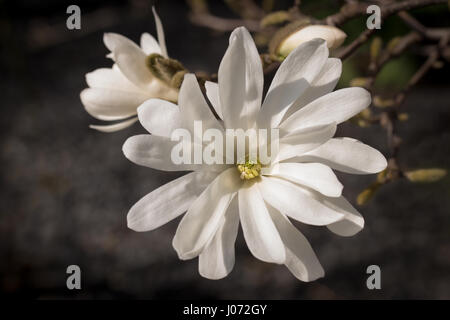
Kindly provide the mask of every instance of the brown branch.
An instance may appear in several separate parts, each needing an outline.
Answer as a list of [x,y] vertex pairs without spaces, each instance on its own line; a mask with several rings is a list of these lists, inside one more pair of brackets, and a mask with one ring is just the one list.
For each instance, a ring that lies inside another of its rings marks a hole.
[[408,91],[419,82],[432,67],[439,57],[439,51],[436,45],[434,50],[426,60],[410,79],[407,85],[401,92],[397,94],[394,100],[395,104],[387,110],[381,113],[380,118],[380,124],[386,131],[387,142],[391,156],[389,163],[388,170],[393,169],[398,175],[398,177],[402,176],[402,171],[399,166],[397,160],[401,139],[396,133],[396,123],[398,119],[398,107],[401,106],[405,99],[407,91]]
[[346,59],[348,57],[353,53],[368,40],[373,33],[375,33],[376,29],[367,29],[359,35],[354,41],[347,46],[341,49],[336,55],[336,57],[341,59],[342,60]]
[[416,31],[426,38],[433,40],[439,40],[443,37],[450,35],[450,28],[427,28],[411,15],[405,11],[400,11],[397,15],[412,29]]
[[376,77],[386,63],[392,59],[400,55],[413,44],[419,42],[423,37],[415,31],[413,31],[400,38],[393,48],[387,49],[382,52],[379,57],[370,63],[368,68],[369,74],[367,81],[367,89],[372,92],[372,87]]
[[391,59],[400,55],[413,44],[418,42],[423,39],[422,38],[418,33],[414,32],[410,32],[410,33],[402,37],[394,47],[389,50],[385,50],[378,60],[377,65],[378,69],[379,69]]
[[382,9],[381,12],[382,15],[389,16],[396,13],[400,11],[409,10],[436,4],[443,4],[447,3],[447,0],[406,0],[408,1],[396,2],[391,4]]
[[427,60],[425,62],[417,71],[412,77],[409,82],[407,86],[406,90],[409,90],[412,86],[416,85],[431,68],[436,61],[437,61],[439,56],[438,51],[436,48],[435,52],[431,53]]
[[[445,3],[447,0],[407,0],[402,2],[389,3],[385,5],[380,4],[381,14],[381,23],[391,15],[403,11],[435,4]],[[325,19],[325,23],[333,25],[338,25],[342,24],[350,19],[366,13],[366,10],[369,4],[363,4],[356,2],[350,2],[342,7],[341,11],[338,13],[330,16]],[[368,29],[363,32],[352,42],[338,52],[336,56],[341,59],[348,58],[352,54],[360,47],[369,40],[370,36],[375,33],[376,29]],[[435,34],[435,29],[432,33],[433,37]]]
[[[341,8],[339,12],[329,16],[323,21],[327,24],[338,26],[343,24],[348,21],[361,15],[365,15],[367,8],[370,4],[366,3],[354,2],[349,2]],[[384,19],[391,15],[396,13],[400,11],[409,10],[430,5],[437,4],[446,3],[446,0],[408,0],[400,2],[389,2],[386,4],[379,3],[381,11],[381,15],[382,19]]]
[[208,13],[191,13],[189,16],[190,21],[194,24],[200,26],[209,28],[213,30],[224,32],[233,30],[238,27],[242,26],[246,27],[250,31],[260,31],[260,25],[259,21],[255,20],[231,19],[222,18]]
[[253,0],[225,0],[225,2],[234,12],[240,16],[245,20],[258,20],[264,17],[265,13],[262,8],[257,5]]
[[432,67],[439,57],[439,51],[437,46],[436,46],[434,51],[432,51],[427,59],[421,66],[414,74],[409,81],[406,87],[398,94],[397,95],[395,100],[396,102],[396,107],[400,106],[403,102],[406,96],[406,92],[408,91],[422,79],[425,75]]
[[329,25],[339,26],[343,24],[349,20],[358,16],[366,13],[366,11],[368,4],[356,2],[350,2],[341,7],[339,12],[334,14],[327,17],[324,22]]

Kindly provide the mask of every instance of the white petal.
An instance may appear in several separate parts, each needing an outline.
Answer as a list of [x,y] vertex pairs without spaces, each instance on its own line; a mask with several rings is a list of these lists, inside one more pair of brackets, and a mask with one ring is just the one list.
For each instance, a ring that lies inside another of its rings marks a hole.
[[203,277],[214,280],[220,279],[226,277],[233,269],[235,261],[235,243],[238,231],[239,221],[239,213],[237,197],[234,198],[227,211],[219,228],[210,243],[205,248],[199,256],[199,272]]
[[144,33],[141,35],[140,44],[141,48],[146,55],[149,55],[154,53],[161,54],[161,49],[158,43],[154,37],[148,33]]
[[146,54],[137,46],[124,45],[117,48],[114,53],[114,59],[118,67],[125,77],[135,85],[146,92],[152,97],[173,101],[177,101],[178,95],[178,90],[167,85],[167,84],[153,76],[146,64]]
[[239,27],[234,30],[230,37],[230,44],[221,62],[218,73],[218,79],[220,103],[226,128],[239,128],[246,129],[254,126],[257,114],[260,108],[261,104],[263,85],[263,80],[262,64],[252,37],[244,27]]
[[206,81],[205,84],[206,94],[214,109],[217,115],[222,119],[223,119],[222,109],[221,109],[219,93],[219,88],[217,83]]
[[205,247],[215,234],[219,227],[223,217],[238,189],[240,185],[239,177],[235,168],[230,168],[221,173],[192,204],[187,213],[182,219],[178,227],[173,241],[173,245],[180,259],[184,260],[193,258],[200,254]]
[[166,137],[170,137],[174,129],[180,128],[180,112],[178,106],[170,102],[159,99],[149,99],[140,105],[137,110],[140,122],[146,130],[154,135],[157,135]]
[[[159,170],[168,171],[183,171],[198,170],[207,166],[206,165],[184,164],[175,164],[171,158],[171,151],[179,142],[169,140],[171,138],[154,135],[148,135],[144,134],[130,137],[125,142],[122,149],[125,156],[131,161],[139,165],[148,167]],[[212,170],[216,166],[210,165],[208,169]]]
[[331,224],[327,226],[328,229],[338,235],[346,237],[352,236],[361,231],[364,227],[364,219],[360,213],[342,196],[338,198],[327,198],[327,204],[337,209],[341,212],[345,214],[344,219],[337,222]]
[[146,55],[139,47],[130,45],[122,45],[115,48],[114,55],[114,59],[117,65],[123,74],[134,84],[140,88],[148,90],[150,84],[154,78],[152,74],[146,65]]
[[210,172],[192,172],[170,182],[156,189],[139,200],[130,210],[127,216],[127,220],[128,228],[140,232],[153,230],[163,225],[187,211],[189,207],[207,186],[217,175]]
[[139,49],[139,47],[131,40],[126,37],[116,33],[105,33],[103,37],[103,40],[105,45],[111,52],[115,52],[116,49],[121,46],[134,46],[134,47]]
[[89,86],[93,88],[98,88],[111,89],[121,91],[137,93],[142,94],[144,92],[132,83],[116,68],[101,68],[86,74],[86,81]]
[[387,165],[386,158],[377,150],[357,140],[349,138],[333,138],[328,141],[316,149],[313,150],[302,156],[295,159],[296,161],[307,162],[320,162],[334,169],[344,172],[354,174],[370,174],[379,172],[385,169]]
[[334,122],[339,124],[360,112],[367,107],[368,107],[371,101],[370,93],[365,89],[357,87],[352,87],[338,90],[313,101],[293,114],[281,124],[280,128],[285,131],[290,132],[306,127],[327,124]]
[[162,27],[162,23],[154,7],[152,7],[152,10],[155,20],[156,27],[157,31],[157,35],[159,44],[161,51],[161,55],[167,58],[168,56],[165,39],[163,25]]
[[101,120],[119,120],[127,118],[136,114],[137,112],[137,107],[143,102],[148,99],[147,95],[143,94],[121,91],[108,89],[94,88],[87,88],[82,91],[80,95],[81,100],[87,112],[94,117]]
[[239,202],[239,211],[242,228],[245,240],[249,249],[254,256],[262,261],[281,264],[285,262],[285,251],[283,243],[277,230],[271,218],[258,188],[258,182],[252,185],[248,184],[240,189],[238,194]]
[[315,225],[327,225],[345,218],[343,214],[323,204],[324,197],[317,193],[314,193],[300,186],[285,180],[273,177],[261,177],[262,181],[259,185],[260,190],[263,197],[266,202],[282,213],[294,219],[306,224]]
[[269,205],[268,208],[269,212],[273,220],[285,246],[286,252],[286,257],[285,264],[295,277],[302,281],[308,282],[313,281],[324,276],[324,271],[317,257],[308,241],[298,229],[291,223],[287,217]]
[[320,72],[313,81],[310,87],[306,89],[304,93],[297,99],[285,114],[284,119],[287,119],[291,115],[300,109],[316,99],[333,91],[341,75],[342,69],[342,63],[340,59],[334,58],[329,58],[324,65]]
[[138,119],[137,117],[132,117],[134,118],[117,123],[109,125],[90,125],[89,127],[96,130],[107,133],[114,132],[124,129],[130,126],[135,123]]
[[278,126],[286,112],[298,97],[305,92],[322,69],[328,57],[328,50],[326,43],[323,39],[315,39],[302,44],[296,48],[283,62],[275,75],[265,99],[259,115],[259,121],[260,127],[268,127],[273,128]]
[[335,174],[328,166],[318,163],[280,163],[276,165],[268,175],[272,175],[278,177],[280,177],[298,184],[300,184],[318,191],[326,196],[333,197],[337,197],[341,196],[343,185],[338,180]]
[[334,136],[336,129],[336,123],[331,123],[333,124],[305,128],[280,139],[279,146],[279,152],[272,162],[275,163],[297,156],[301,155],[316,148],[325,143]]
[[179,94],[179,106],[181,114],[182,127],[188,129],[194,134],[194,121],[202,121],[202,125],[203,131],[210,128],[222,129],[222,127],[214,116],[207,103],[202,93],[196,78],[194,74],[186,74],[182,83]]

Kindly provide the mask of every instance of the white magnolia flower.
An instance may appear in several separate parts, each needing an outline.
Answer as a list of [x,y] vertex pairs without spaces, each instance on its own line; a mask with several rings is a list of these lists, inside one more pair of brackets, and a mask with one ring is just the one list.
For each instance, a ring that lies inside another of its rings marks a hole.
[[111,52],[108,56],[116,62],[112,68],[100,68],[86,74],[86,81],[90,88],[85,89],[80,93],[81,100],[87,112],[94,117],[100,120],[108,121],[123,120],[111,125],[90,125],[91,128],[105,132],[114,132],[130,126],[137,121],[137,107],[142,103],[150,98],[159,98],[177,102],[178,90],[169,86],[154,76],[146,65],[146,58],[153,53],[158,53],[167,58],[167,51],[161,21],[153,8],[157,28],[158,42],[154,37],[147,33],[142,34],[139,46],[129,39],[116,33],[106,33],[103,39],[106,46]]
[[[241,27],[231,34],[229,46],[221,62],[218,74],[218,84],[206,82],[207,95],[221,121],[215,118],[203,96],[194,75],[187,74],[180,89],[178,106],[160,99],[150,99],[138,108],[139,121],[151,134],[130,137],[123,146],[124,155],[136,164],[167,171],[193,171],[147,194],[131,208],[127,216],[128,227],[136,231],[147,231],[155,229],[186,212],[179,225],[173,240],[173,245],[180,259],[190,259],[199,256],[199,273],[206,278],[217,279],[225,277],[234,267],[234,246],[240,223],[249,249],[254,256],[263,261],[286,265],[297,278],[303,281],[311,281],[323,276],[324,272],[309,243],[289,220],[293,219],[309,225],[326,226],[334,233],[344,236],[352,236],[363,228],[364,222],[362,217],[341,194],[342,188],[332,169],[357,174],[377,173],[386,167],[386,160],[382,154],[369,146],[350,138],[332,138],[338,124],[357,114],[370,104],[370,95],[365,89],[353,87],[332,92],[341,74],[341,60],[328,57],[328,49],[323,39],[316,39],[303,44],[293,51],[280,66],[262,103],[263,71],[256,47],[248,31]],[[192,130],[194,120],[202,121],[204,130],[211,128],[222,130],[229,128],[280,128],[279,152],[269,168],[278,162],[278,170],[263,174],[258,169],[258,176],[248,180],[240,177],[242,171],[250,168],[251,164],[238,165],[174,164],[171,160],[171,149],[177,142],[171,140],[171,134],[176,127]]]

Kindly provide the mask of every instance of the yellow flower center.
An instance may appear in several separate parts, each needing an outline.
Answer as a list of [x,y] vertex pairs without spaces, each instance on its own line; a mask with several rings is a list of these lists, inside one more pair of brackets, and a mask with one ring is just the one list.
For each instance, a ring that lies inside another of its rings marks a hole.
[[240,173],[240,178],[244,180],[249,180],[259,176],[260,174],[261,168],[261,164],[257,161],[246,161],[245,163],[237,165],[237,168]]

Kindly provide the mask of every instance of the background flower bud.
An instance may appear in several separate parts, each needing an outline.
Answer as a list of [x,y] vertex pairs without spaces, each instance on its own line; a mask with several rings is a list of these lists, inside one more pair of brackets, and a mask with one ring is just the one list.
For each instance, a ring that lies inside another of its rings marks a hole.
[[373,197],[381,185],[379,182],[375,182],[365,189],[360,193],[358,195],[356,200],[358,205],[362,206],[363,205],[367,204]]
[[409,181],[414,182],[423,182],[421,183],[433,182],[437,181],[443,178],[447,173],[448,172],[444,169],[438,168],[432,168],[428,169],[420,169],[412,171],[405,172],[405,175]]
[[321,25],[310,25],[301,28],[296,31],[292,33],[283,40],[278,47],[277,53],[282,56],[286,56],[298,46],[303,43],[307,41],[311,40],[315,38],[321,38],[325,40],[329,49],[334,49],[339,47],[345,40],[347,36],[342,30],[333,26]]

